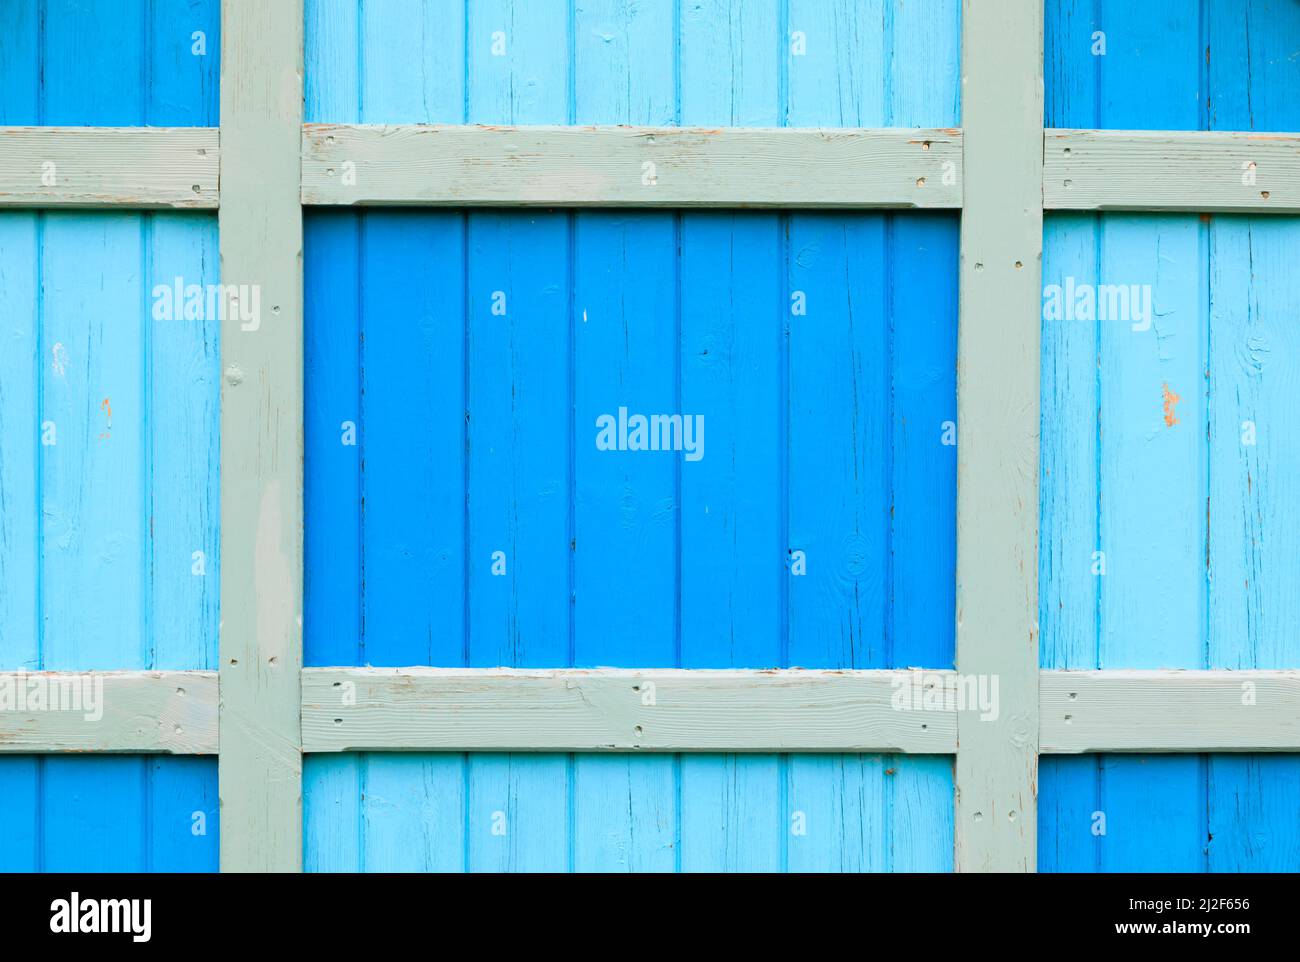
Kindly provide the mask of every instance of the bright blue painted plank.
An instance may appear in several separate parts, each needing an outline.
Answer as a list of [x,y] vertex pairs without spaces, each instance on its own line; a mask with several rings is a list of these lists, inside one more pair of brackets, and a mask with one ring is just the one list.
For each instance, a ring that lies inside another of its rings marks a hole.
[[161,213],[148,217],[148,277],[151,311],[146,338],[148,346],[147,450],[150,500],[148,512],[150,653],[149,666],[164,669],[212,668],[216,665],[219,592],[220,319],[204,309],[198,318],[168,310],[161,287],[174,289],[178,277],[183,288],[219,284],[216,217]]
[[469,758],[467,818],[468,868],[476,872],[557,872],[570,868],[569,823],[569,783],[571,762],[568,756],[549,754],[478,754]]
[[146,668],[147,653],[140,637],[145,626],[146,538],[144,343],[149,291],[142,284],[143,259],[140,214],[49,213],[44,221],[42,360],[49,367],[43,381],[43,419],[53,422],[58,443],[43,448],[43,551],[42,558],[44,637],[43,667],[50,670]]
[[44,123],[52,125],[144,125],[149,63],[144,50],[148,18],[146,0],[125,0],[86,3],[81,0],[45,0],[43,66]]
[[[304,0],[304,121],[311,123],[361,123],[362,92],[360,88],[361,65],[359,0]],[[413,36],[408,24],[399,34],[409,37]],[[423,118],[413,116],[399,118],[408,122],[416,122]],[[386,104],[374,103],[376,112],[382,112]],[[413,61],[399,61],[409,68]]]
[[673,872],[676,865],[676,760],[671,755],[579,755],[574,757],[573,806],[573,867],[578,872]]
[[1039,765],[1038,827],[1038,871],[1043,872],[1092,872],[1098,870],[1101,858],[1101,846],[1109,814],[1100,804],[1100,757],[1093,755],[1072,756],[1042,756]]
[[1203,0],[1206,40],[1208,48],[1209,128],[1226,130],[1293,131],[1300,129],[1300,100],[1294,93],[1300,86],[1300,6],[1290,0]]
[[[462,664],[464,653],[465,398],[464,393],[463,217],[455,212],[373,212],[363,215],[360,296],[362,417],[358,421],[362,459],[362,623],[365,637],[363,657],[367,663],[390,666]],[[323,271],[354,272],[355,262],[342,257]],[[340,371],[356,357],[346,349],[331,359]],[[323,432],[325,447],[338,443]],[[354,310],[345,298],[340,310]],[[330,307],[321,322],[331,323]],[[339,327],[350,328],[350,316]]]
[[719,755],[704,754],[681,756],[680,866],[682,871],[771,872],[783,870],[783,834],[789,830],[787,816],[782,810],[782,767],[777,755]]
[[597,449],[597,419],[606,415],[617,419],[623,406],[630,416],[679,413],[677,382],[678,346],[675,288],[677,238],[674,215],[657,213],[582,213],[575,216],[575,323],[575,664],[658,667],[676,664],[677,516],[678,472],[695,465],[683,463],[684,452]]
[[568,96],[570,72],[567,13],[561,4],[527,4],[504,0],[479,0],[470,6],[466,33],[467,55],[467,121],[482,124],[563,124],[569,122]]
[[148,870],[148,841],[143,813],[147,811],[147,784],[146,761],[142,757],[106,755],[84,757],[57,755],[43,758],[42,810],[44,855],[43,870],[54,872],[138,872]]
[[1144,311],[1129,310],[1130,316],[1099,320],[1101,540],[1106,566],[1102,584],[1100,662],[1102,668],[1194,668],[1203,666],[1206,576],[1205,547],[1206,328],[1201,287],[1201,235],[1197,219],[1189,216],[1153,218],[1136,215],[1108,215],[1101,240],[1101,278],[1103,285],[1150,285],[1152,321],[1147,331]]
[[23,212],[0,213],[0,668],[33,670],[39,667],[39,501],[40,369],[47,362],[40,356],[38,322],[38,268],[42,214]]
[[475,213],[469,216],[468,338],[469,482],[469,610],[470,664],[477,666],[551,667],[566,664],[569,656],[570,397],[568,392],[571,331],[568,266],[570,219],[564,214]]
[[40,31],[37,1],[33,0],[23,0],[5,5],[5,29],[0,31],[0,125],[27,125],[40,123]]
[[[1039,588],[1040,662],[1043,668],[1082,669],[1098,667],[1098,616],[1100,595],[1106,583],[1093,552],[1100,550],[1098,538],[1098,399],[1099,377],[1097,341],[1100,328],[1096,321],[1066,315],[1063,301],[1066,295],[1097,288],[1100,220],[1096,214],[1052,214],[1045,220],[1042,281],[1044,286],[1041,361],[1041,438]],[[1113,336],[1117,325],[1107,324],[1107,332]]]
[[683,413],[702,415],[705,426],[705,457],[681,465],[681,654],[683,667],[777,667],[781,659],[785,542],[782,520],[782,376],[785,316],[782,310],[783,222],[769,214],[690,213],[682,219],[681,397]]
[[40,816],[41,761],[37,756],[6,755],[0,758],[0,824],[5,827],[0,833],[0,872],[37,872],[41,867]]
[[[360,67],[332,60],[311,65],[328,75],[318,83],[334,85],[345,84],[360,70],[360,120],[364,123],[463,123],[465,115],[465,23],[467,4],[462,0],[387,0],[383,3],[363,3],[353,0],[360,8]],[[339,76],[327,76],[338,67]],[[331,31],[341,28],[331,25]]]
[[[791,552],[789,599],[789,666],[872,668],[886,666],[889,640],[887,636],[890,428],[888,308],[886,286],[886,230],[884,217],[800,214],[789,217],[789,265],[789,547]],[[806,574],[797,574],[799,561],[806,562]]]
[[948,667],[954,660],[956,533],[956,391],[958,220],[944,215],[913,214],[891,218],[887,240],[891,269],[889,283],[891,428],[891,565],[890,602],[893,630],[887,661],[890,666]]
[[1205,105],[1201,84],[1204,54],[1199,48],[1200,24],[1199,5],[1180,0],[1149,0],[1141,5],[1113,2],[1105,3],[1101,28],[1106,34],[1106,56],[1093,58],[1091,51],[1072,50],[1073,56],[1094,60],[1100,72],[1098,86],[1104,126],[1120,129],[1136,128],[1194,130],[1204,127]]
[[466,849],[465,836],[465,756],[458,754],[393,754],[376,753],[364,755],[365,776],[361,817],[366,872],[420,871],[425,872],[456,872],[464,870]]
[[1216,872],[1300,872],[1300,755],[1220,755],[1211,757],[1209,763],[1209,870]]
[[149,4],[148,101],[142,122],[152,126],[217,126],[219,120],[220,0],[153,0]]
[[304,870],[308,872],[356,872],[362,870],[362,786],[361,773],[364,756],[351,754],[307,754],[303,760],[303,814]]
[[[628,124],[673,125],[677,112],[675,81],[675,4],[666,3],[629,3],[624,0],[580,0],[573,5],[573,42],[574,122],[585,124]],[[529,7],[517,3],[516,14]]]
[[359,219],[353,212],[314,212],[304,222],[305,332],[304,418],[305,422],[304,501],[304,657],[306,665],[353,665],[361,662],[360,585],[360,448],[362,440],[360,397],[360,296],[358,291]]
[[1098,0],[1046,0],[1044,30],[1045,127],[1095,128],[1102,126],[1099,110],[1100,37],[1094,37],[1102,22],[1097,18]]
[[1142,756],[1119,755],[1103,757],[1101,768],[1102,790],[1102,809],[1106,814],[1106,835],[1100,838],[1100,872],[1196,872],[1205,871],[1206,813],[1205,762],[1200,756],[1164,755]]
[[1294,321],[1300,301],[1300,281],[1294,268],[1300,236],[1300,218],[1216,217],[1210,226],[1209,391],[1209,577],[1208,665],[1220,668],[1293,668],[1300,664],[1300,638],[1295,629],[1300,612],[1300,452],[1294,442],[1293,412],[1300,404],[1300,334]]
[[745,0],[699,0],[681,5],[680,40],[680,71],[681,125],[753,126],[780,127],[785,115],[782,84],[787,48],[782,33],[781,3],[752,3]]
[[145,760],[150,796],[147,810],[149,869],[160,872],[217,872],[219,867],[219,808],[216,759],[203,757],[161,756]]

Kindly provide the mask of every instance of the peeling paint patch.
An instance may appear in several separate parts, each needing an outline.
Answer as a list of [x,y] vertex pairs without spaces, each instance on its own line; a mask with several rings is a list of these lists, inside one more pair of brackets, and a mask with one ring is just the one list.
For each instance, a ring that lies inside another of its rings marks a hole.
[[1179,423],[1175,409],[1177,404],[1181,399],[1180,395],[1172,391],[1166,382],[1162,387],[1163,399],[1163,410],[1164,422],[1167,427],[1171,427]]
[[111,426],[112,412],[110,399],[106,397],[100,404],[100,408],[104,411],[105,417],[105,430],[97,436],[100,439],[108,439],[111,435]]
[[66,368],[67,352],[65,347],[62,342],[56,342],[52,348],[53,362],[52,367],[54,375],[62,377],[66,375]]

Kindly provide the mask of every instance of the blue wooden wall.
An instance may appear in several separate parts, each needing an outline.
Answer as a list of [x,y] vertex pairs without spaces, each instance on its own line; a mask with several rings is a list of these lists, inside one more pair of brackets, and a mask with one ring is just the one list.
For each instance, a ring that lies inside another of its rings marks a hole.
[[[212,214],[0,212],[0,670],[191,669],[215,668],[218,611],[218,323],[214,320],[153,320],[154,284],[218,282],[217,220]],[[219,47],[217,1],[8,0],[0,33],[0,125],[215,125]],[[217,857],[217,766],[214,758],[0,756],[0,870],[215,870]],[[205,32],[206,56],[193,54],[195,30]]]
[[[950,215],[479,211],[475,212],[312,212],[307,220],[306,662],[316,665],[804,667],[952,666],[955,449],[942,444],[945,421],[955,420],[957,218]],[[958,124],[958,2],[416,3],[307,2],[306,114],[310,121],[363,122],[937,126]],[[310,868],[936,869],[952,866],[950,758],[767,756],[615,757],[491,754],[308,757],[306,862]],[[705,457],[597,451],[595,418],[623,405],[635,412],[704,414]],[[791,551],[806,552],[807,575],[791,576]],[[507,575],[492,575],[492,552],[504,551]],[[343,445],[342,423],[357,424],[357,445]],[[506,835],[492,835],[493,812],[504,813]]]
[[[1041,657],[1045,668],[1300,668],[1300,454],[1292,413],[1300,403],[1300,284],[1294,267],[1300,246],[1300,217],[1049,214],[1045,223],[1043,285],[1148,285],[1153,296],[1149,330],[1142,318],[1051,319],[1045,309],[1042,356],[1042,500],[1040,574]],[[1288,0],[1170,0],[1141,4],[1047,0],[1046,126],[1062,127],[1300,131],[1300,5]],[[1047,870],[1300,870],[1300,758],[1293,756],[1096,756],[1043,759],[1040,774],[1040,868]],[[1093,54],[1094,31],[1105,32],[1106,55]],[[1105,835],[1094,835],[1095,812],[1105,814]]]

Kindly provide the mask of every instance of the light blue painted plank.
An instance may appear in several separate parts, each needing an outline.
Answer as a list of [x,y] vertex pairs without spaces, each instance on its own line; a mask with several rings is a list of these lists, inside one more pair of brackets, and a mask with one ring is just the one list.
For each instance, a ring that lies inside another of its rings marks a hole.
[[773,872],[782,870],[783,835],[788,829],[787,815],[781,810],[783,771],[777,755],[717,755],[704,754],[681,756],[680,868],[686,872]]
[[1100,432],[1101,551],[1105,551],[1106,573],[1102,584],[1100,662],[1102,668],[1194,668],[1203,666],[1206,498],[1205,457],[1207,379],[1205,365],[1206,331],[1200,282],[1201,246],[1197,219],[1186,216],[1156,218],[1116,215],[1106,218],[1102,237],[1101,278],[1104,285],[1150,285],[1152,309],[1149,330],[1139,315],[1099,321],[1098,351],[1101,365]]
[[[363,214],[360,295],[362,360],[361,476],[364,660],[375,665],[461,665],[464,657],[465,396],[464,392],[463,217],[453,212],[374,212]],[[350,272],[355,264],[345,260],[323,270]],[[340,365],[356,362],[345,352],[336,359]]]
[[[356,69],[360,70],[360,120],[364,123],[463,123],[465,114],[465,23],[467,6],[464,0],[388,0],[382,3],[356,3],[360,8],[360,68],[331,61],[312,63],[313,68],[327,72],[342,66],[341,76],[321,78],[317,84],[341,84],[352,78]],[[342,29],[332,25],[324,29],[331,32]],[[308,19],[309,31],[315,25]]]
[[570,757],[564,755],[542,754],[478,754],[469,759],[467,816],[468,866],[474,872],[563,872],[570,867],[569,800]]
[[41,867],[40,814],[41,761],[38,756],[7,755],[0,758],[0,824],[6,827],[0,834],[0,872],[37,872]]
[[308,872],[357,872],[363,869],[361,838],[362,785],[361,772],[363,756],[348,754],[328,754],[324,755],[305,755],[303,761],[303,810],[304,870]]
[[697,0],[681,4],[680,41],[680,71],[681,125],[780,127],[785,116],[782,82],[786,69],[787,42],[782,33],[781,2],[755,3],[744,0]]
[[1217,755],[1209,759],[1209,806],[1208,851],[1209,870],[1215,872],[1300,872],[1300,755]]
[[597,419],[606,415],[617,419],[621,407],[631,415],[671,414],[680,411],[677,387],[678,339],[675,299],[677,241],[674,214],[584,212],[576,215],[574,316],[575,338],[575,665],[672,666],[677,662],[677,485],[684,452],[597,449]]
[[[674,15],[675,3],[629,3],[624,0],[575,0],[573,7],[573,65],[575,122],[586,124],[639,124],[656,126],[674,124],[677,111],[674,77],[676,52]],[[519,8],[532,9],[526,5],[517,3],[515,16],[519,17]],[[559,5],[549,8],[553,16]]]
[[217,872],[219,867],[219,806],[216,759],[204,757],[159,756],[145,760],[150,794],[147,812],[149,863],[150,871],[167,872]]
[[361,568],[360,523],[360,450],[363,429],[360,404],[360,295],[358,289],[359,219],[353,212],[314,212],[304,222],[305,292],[304,316],[305,356],[304,397],[305,439],[304,484],[304,664],[313,666],[361,664],[360,586]]
[[1300,337],[1294,320],[1300,300],[1300,282],[1294,269],[1295,252],[1300,241],[1300,218],[1215,217],[1210,228],[1209,403],[1209,585],[1208,656],[1210,668],[1293,668],[1300,664],[1300,637],[1294,629],[1300,614],[1300,451],[1296,448],[1292,413],[1300,406]]
[[788,75],[787,119],[790,126],[888,127],[890,110],[886,93],[893,33],[892,0],[788,0],[788,38],[785,52]]
[[575,755],[573,790],[573,867],[579,872],[672,872],[676,865],[676,759],[669,755],[609,755]]
[[0,215],[0,668],[38,669],[40,656],[38,495],[40,446],[39,367],[47,362],[39,356],[38,271],[42,214],[9,211]]
[[468,339],[469,481],[469,610],[470,664],[477,666],[554,667],[568,662],[570,629],[569,570],[570,477],[569,364],[571,341],[568,280],[569,218],[564,214],[489,213],[469,215]]
[[465,869],[465,756],[458,754],[394,754],[374,753],[364,756],[365,778],[362,820],[365,871],[374,872],[456,872]]
[[[361,123],[361,18],[358,14],[360,0],[304,0],[304,123]],[[375,102],[376,113],[384,113],[387,103]],[[409,28],[398,32],[409,38],[413,34]],[[422,118],[400,117],[405,122],[416,122]],[[409,62],[397,61],[409,67]]]
[[153,126],[216,126],[219,122],[220,0],[152,0],[148,5],[148,81],[146,113],[141,122]]
[[892,7],[888,15],[892,22],[892,47],[888,69],[889,125],[899,127],[957,127],[960,123],[960,90],[961,0],[934,0],[924,3],[915,3],[908,0],[886,0]]
[[890,376],[890,568],[889,601],[893,627],[885,662],[890,666],[949,667],[955,658],[956,481],[958,220],[948,215],[911,214],[890,219],[886,241],[890,265],[888,307],[891,365]]
[[[890,644],[887,635],[890,446],[889,343],[887,316],[885,219],[879,216],[795,214],[789,220],[789,448],[789,546],[791,553],[789,600],[789,666],[805,667],[884,668]],[[806,563],[806,574],[798,574],[799,561]]]
[[42,810],[44,857],[43,870],[53,872],[139,872],[148,870],[148,841],[145,814],[148,796],[146,762],[142,757],[105,755],[80,757],[57,755],[43,759]]
[[125,0],[86,2],[82,0],[44,0],[44,37],[42,79],[44,103],[42,123],[53,125],[133,126],[145,124],[150,63],[145,51],[149,7],[145,0]]
[[780,813],[788,840],[788,870],[795,872],[879,872],[888,869],[889,806],[893,793],[893,772],[887,776],[888,758],[877,755],[825,755],[790,756],[788,762],[788,811]]
[[[1044,287],[1041,359],[1041,436],[1039,591],[1040,662],[1043,668],[1082,669],[1098,667],[1098,602],[1107,582],[1093,553],[1100,550],[1098,525],[1099,361],[1097,344],[1101,326],[1065,310],[1064,299],[1097,287],[1099,217],[1095,214],[1053,214],[1045,220],[1042,280]],[[1105,332],[1110,337],[1140,336],[1108,323]]]
[[219,485],[220,319],[205,308],[195,314],[179,313],[161,288],[206,286],[219,283],[216,217],[162,213],[149,216],[147,265],[151,312],[146,323],[148,348],[146,438],[149,479],[148,536],[150,647],[149,666],[164,669],[212,668],[216,665],[219,591]]
[[143,262],[140,214],[46,214],[43,253],[43,321],[40,356],[51,365],[43,382],[43,418],[54,423],[58,443],[43,448],[43,667],[50,670],[147,668],[147,653],[140,637],[145,626],[146,536],[144,342],[148,292],[142,284]]
[[480,0],[470,6],[465,38],[467,49],[467,122],[486,124],[563,124],[569,121],[567,105],[570,73],[568,23],[565,8],[559,4],[524,4],[506,0]]
[[689,213],[682,218],[682,298],[681,393],[683,414],[704,417],[706,444],[704,458],[681,465],[681,654],[683,667],[775,667],[780,665],[784,594],[785,534],[782,521],[782,479],[784,315],[782,308],[783,222],[769,214]]
[[897,872],[949,872],[953,871],[954,839],[953,809],[954,789],[953,760],[950,756],[899,755],[886,758],[894,773],[886,769],[887,791],[892,791],[890,807],[890,868]]

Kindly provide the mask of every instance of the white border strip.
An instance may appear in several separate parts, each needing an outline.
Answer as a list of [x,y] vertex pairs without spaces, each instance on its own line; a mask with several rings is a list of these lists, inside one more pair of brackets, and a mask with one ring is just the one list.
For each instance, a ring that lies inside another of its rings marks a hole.
[[106,207],[215,209],[218,205],[219,129],[215,128],[7,127],[0,127],[0,208],[99,208]]
[[103,671],[99,672],[0,672],[0,754],[78,752],[216,754],[218,749],[217,713],[218,673],[205,671]]
[[311,124],[304,127],[302,146],[302,202],[309,205],[335,205],[675,207],[956,208],[961,204],[961,132],[954,129],[821,129],[395,125],[381,126]]

